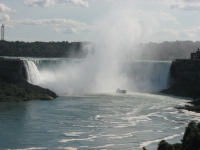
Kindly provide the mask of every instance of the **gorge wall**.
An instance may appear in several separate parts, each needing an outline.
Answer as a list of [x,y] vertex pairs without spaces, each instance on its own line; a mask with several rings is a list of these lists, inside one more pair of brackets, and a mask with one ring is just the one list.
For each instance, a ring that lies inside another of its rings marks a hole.
[[196,60],[182,59],[178,59],[172,62],[171,70],[171,73],[172,77],[177,81],[175,82],[190,81],[200,81],[200,60]]
[[171,94],[179,96],[191,97],[195,99],[200,97],[200,60],[181,59],[176,59],[178,60],[173,61],[171,67],[171,79],[173,80],[172,85],[167,89],[160,92]]
[[24,65],[23,66],[23,61],[17,60],[19,59],[7,59],[1,58],[0,61],[0,80],[1,80],[8,83],[16,83],[21,82],[25,80],[26,80],[26,73]]

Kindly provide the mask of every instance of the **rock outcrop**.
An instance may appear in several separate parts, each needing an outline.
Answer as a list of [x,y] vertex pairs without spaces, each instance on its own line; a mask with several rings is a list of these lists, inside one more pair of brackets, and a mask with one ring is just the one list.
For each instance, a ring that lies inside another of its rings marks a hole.
[[171,77],[173,80],[173,84],[167,89],[160,92],[171,94],[179,96],[191,97],[195,98],[200,97],[200,60],[189,60],[184,59],[186,60],[176,60],[172,62],[171,71]]
[[171,77],[173,80],[173,84],[167,89],[161,91],[162,93],[171,94],[178,96],[189,97],[193,98],[193,101],[189,103],[193,104],[193,106],[185,105],[187,106],[179,107],[179,109],[185,109],[191,111],[200,112],[200,60],[176,60],[172,62],[171,71]]
[[53,92],[48,89],[45,89],[38,86],[34,85],[31,84],[26,81],[26,73],[25,68],[22,61],[18,59],[8,59],[0,58],[0,102],[22,101],[35,100],[50,100],[57,97],[57,95]]

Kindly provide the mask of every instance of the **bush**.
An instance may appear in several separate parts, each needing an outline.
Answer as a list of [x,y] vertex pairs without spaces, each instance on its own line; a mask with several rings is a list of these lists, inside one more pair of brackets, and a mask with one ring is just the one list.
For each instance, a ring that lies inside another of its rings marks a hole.
[[193,121],[191,121],[186,128],[183,138],[181,141],[182,141],[182,143],[178,143],[172,144],[167,143],[165,140],[163,140],[159,142],[157,150],[200,150],[200,123],[197,123]]
[[158,149],[156,150],[175,150],[173,145],[172,145],[168,143],[164,140],[160,141],[158,145]]

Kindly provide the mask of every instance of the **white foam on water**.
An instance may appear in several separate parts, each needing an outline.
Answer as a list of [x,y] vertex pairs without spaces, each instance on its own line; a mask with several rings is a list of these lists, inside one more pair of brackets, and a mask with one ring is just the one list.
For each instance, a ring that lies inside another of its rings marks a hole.
[[96,115],[95,118],[95,120],[98,120],[103,117],[100,115]]
[[165,113],[174,114],[178,114],[180,112],[176,111],[173,111],[175,112],[167,112]]
[[185,133],[180,133],[182,134],[175,134],[171,136],[164,137],[164,138],[150,141],[143,142],[140,144],[140,148],[145,147],[153,143],[157,143],[161,141],[162,140],[167,140],[172,139],[179,136],[183,135]]
[[55,149],[64,150],[77,150],[77,148],[71,147],[59,147]]
[[[16,150],[36,150],[39,149],[37,150],[44,149],[48,149],[45,147],[30,147],[32,148],[28,148],[18,149],[13,149]],[[6,149],[9,150],[14,150],[12,149]]]
[[95,137],[96,138],[98,137],[94,135],[91,135],[91,137],[85,138],[81,138],[77,139],[79,138],[75,139],[63,139],[58,141],[58,142],[65,143],[72,141],[94,141]]
[[144,130],[142,131],[137,131],[124,134],[120,135],[116,135],[111,137],[108,138],[110,139],[121,139],[131,137],[135,134],[137,133],[141,133],[154,132],[151,130]]
[[192,111],[184,110],[183,108],[182,113],[183,111],[186,115],[190,115],[200,117],[200,113],[197,113]]
[[194,116],[193,120],[194,119],[198,121],[200,121],[200,113],[197,113],[195,112],[182,109],[182,113],[183,111],[185,115],[188,116]]
[[128,117],[123,117],[120,119],[127,121],[129,121],[127,122],[134,126],[138,123],[143,122],[147,122],[152,120],[148,117],[150,115],[142,115],[142,116]]
[[175,108],[173,107],[169,107],[164,109],[162,110],[173,110]]
[[117,144],[107,144],[103,146],[91,147],[88,148],[96,148],[94,149],[98,148],[97,149],[99,148],[103,148],[115,146]]
[[182,126],[178,126],[178,127],[171,128],[174,129],[180,129],[181,127]]
[[68,133],[64,133],[65,136],[78,136],[86,132],[70,132]]

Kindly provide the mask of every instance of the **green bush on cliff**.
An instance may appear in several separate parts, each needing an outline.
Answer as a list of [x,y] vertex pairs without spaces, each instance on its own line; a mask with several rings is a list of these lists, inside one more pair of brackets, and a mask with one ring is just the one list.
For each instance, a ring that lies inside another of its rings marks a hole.
[[192,121],[192,122],[189,123],[187,128],[186,129],[186,130],[183,137],[182,144],[183,150],[199,150],[200,148],[200,123],[198,123],[198,124]]
[[164,140],[162,140],[158,145],[158,150],[175,150],[174,146],[168,143]]
[[[186,128],[183,138],[181,141],[183,143],[170,144],[168,143],[164,140],[163,140],[158,143],[158,147],[157,150],[200,150],[200,123],[197,123],[193,121],[191,121]],[[143,150],[145,149],[144,147]]]

